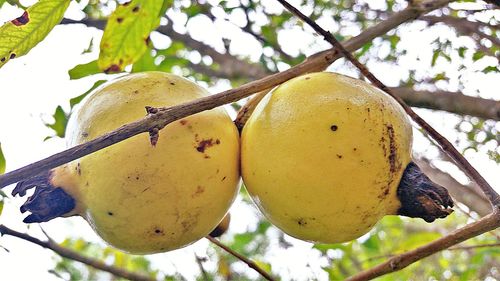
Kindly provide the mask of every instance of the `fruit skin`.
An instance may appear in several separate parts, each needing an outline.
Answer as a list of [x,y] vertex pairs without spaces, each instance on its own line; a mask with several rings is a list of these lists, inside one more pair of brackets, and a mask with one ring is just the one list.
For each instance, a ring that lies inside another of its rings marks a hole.
[[261,101],[246,124],[242,133],[241,162],[243,180],[256,205],[271,222],[288,234],[300,239],[323,243],[335,243],[349,241],[367,233],[382,216],[389,214],[396,214],[401,205],[397,195],[398,186],[404,170],[411,158],[412,129],[404,111],[394,100],[381,91],[362,81],[337,74],[324,72],[309,74],[292,79],[276,88]]
[[[76,202],[76,207],[64,216],[82,215],[104,240],[115,247],[134,254],[146,254],[166,251],[183,247],[205,236],[216,227],[228,210],[238,192],[239,172],[239,138],[237,130],[224,109],[218,108],[187,117],[170,124],[160,131],[157,144],[153,147],[147,134],[138,135],[82,158],[52,171],[50,181],[53,187],[62,187]],[[148,72],[124,76],[100,88],[83,101],[78,111],[71,116],[66,134],[68,146],[73,146],[93,139],[130,122],[140,119],[146,115],[145,106],[167,107],[207,96],[208,92],[187,79],[161,72]]]

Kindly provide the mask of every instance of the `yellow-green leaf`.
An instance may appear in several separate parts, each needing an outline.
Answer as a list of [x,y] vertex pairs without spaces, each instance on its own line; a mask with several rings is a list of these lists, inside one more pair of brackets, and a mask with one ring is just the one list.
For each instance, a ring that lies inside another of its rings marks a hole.
[[69,0],[41,0],[30,7],[19,17],[7,23],[0,27],[0,68],[11,59],[21,56],[29,52],[29,50],[35,46],[44,39],[54,26],[60,22],[70,2]]
[[147,50],[150,32],[158,26],[160,19],[160,14],[164,1],[137,0],[133,0],[123,5],[118,6],[114,12],[109,17],[101,42],[98,63],[99,68],[107,73],[120,72],[124,67],[137,61],[143,54]]
[[1,142],[0,144],[0,174],[3,174],[5,171],[6,165],[6,161],[1,148]]

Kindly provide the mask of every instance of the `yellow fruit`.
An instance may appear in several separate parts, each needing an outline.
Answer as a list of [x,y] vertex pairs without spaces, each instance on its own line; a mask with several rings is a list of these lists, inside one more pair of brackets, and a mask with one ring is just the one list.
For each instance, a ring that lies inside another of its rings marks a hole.
[[[243,180],[256,205],[271,222],[288,234],[300,239],[324,243],[334,243],[352,240],[368,232],[382,216],[389,214],[401,214],[414,217],[419,216],[429,221],[446,215],[451,211],[443,209],[452,204],[446,192],[439,186],[437,192],[442,198],[427,197],[439,210],[429,208],[422,202],[419,207],[425,211],[435,212],[433,217],[414,213],[405,209],[408,205],[403,206],[398,195],[398,186],[406,167],[414,175],[416,167],[411,161],[412,128],[404,111],[392,98],[365,82],[337,74],[324,72],[308,74],[291,80],[277,87],[260,102],[243,129],[241,151]],[[410,190],[404,199],[428,193],[425,187]]]
[[[160,131],[156,145],[152,145],[147,134],[138,135],[51,171],[48,185],[61,188],[75,200],[72,210],[58,215],[79,215],[86,219],[99,235],[110,244],[122,250],[137,254],[162,252],[183,247],[205,236],[212,231],[223,218],[235,197],[239,178],[239,137],[235,127],[222,107],[193,115],[170,124]],[[140,119],[146,115],[145,106],[164,107],[176,105],[207,96],[208,92],[191,81],[174,75],[158,72],[149,72],[124,76],[100,88],[84,100],[79,110],[71,116],[66,137],[70,147],[93,139],[130,122]],[[55,215],[37,212],[39,206],[49,199],[39,196],[36,200],[30,199],[23,207],[23,211],[32,211],[27,222],[46,221]],[[24,188],[38,184],[30,182],[20,184],[17,192]],[[58,200],[64,196],[52,196]]]

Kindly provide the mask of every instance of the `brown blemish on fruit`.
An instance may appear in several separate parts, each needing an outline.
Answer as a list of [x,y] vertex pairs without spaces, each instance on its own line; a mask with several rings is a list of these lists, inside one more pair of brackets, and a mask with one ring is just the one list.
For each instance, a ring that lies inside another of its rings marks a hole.
[[306,78],[305,76],[305,80],[309,80],[311,78],[307,76]]
[[205,190],[205,188],[201,186],[197,186],[197,188],[195,192],[191,195],[192,198],[196,197],[202,194]]
[[10,59],[14,59],[16,56],[16,54],[15,53],[11,53],[10,55]]
[[129,1],[122,4],[124,6],[128,6],[132,1]]
[[136,180],[139,180],[141,178],[138,176],[136,176]]
[[337,158],[341,159],[343,156],[339,154],[336,154]]
[[77,165],[75,169],[76,169],[78,175],[81,176],[81,167],[80,163],[77,163]]
[[1,62],[5,62],[6,58],[4,57],[3,56],[0,60]]
[[337,131],[338,130],[338,126],[336,125],[331,125],[330,129],[333,131]]
[[141,9],[140,8],[139,6],[135,6],[132,10],[132,12],[136,13],[137,12]]
[[112,65],[105,69],[104,72],[105,73],[107,74],[112,73],[116,73],[121,71],[121,70],[120,66],[116,64],[112,64]]
[[223,181],[228,177],[224,176],[221,181]]
[[395,173],[400,167],[401,164],[398,162],[397,155],[397,147],[395,139],[394,130],[393,126],[389,124],[386,124],[387,131],[389,138],[389,153],[388,160],[389,158],[390,169],[391,173]]
[[196,148],[197,151],[201,153],[204,153],[207,148],[211,147],[215,144],[219,144],[220,142],[219,140],[219,143],[215,142],[214,142],[212,138],[208,139],[205,139],[199,142],[197,147]]
[[220,140],[218,139],[216,139],[215,144],[218,144],[216,145],[220,144]]
[[12,23],[17,26],[21,26],[27,24],[29,21],[29,15],[27,11],[25,11],[21,16],[11,21],[11,23]]
[[88,137],[89,136],[88,132],[82,132],[81,136],[84,138]]
[[174,82],[170,82],[170,85],[175,85],[175,83]]
[[150,41],[151,41],[149,36],[145,38],[144,41],[147,46],[149,45]]
[[141,193],[143,193],[150,189],[152,187],[145,187],[147,188],[143,189]]
[[355,147],[354,146],[353,151],[357,151],[357,148]]
[[123,22],[123,18],[119,17],[115,20],[119,23],[122,23]]
[[178,122],[182,125],[185,125],[189,122],[187,120],[183,119]]
[[109,211],[106,213],[110,216],[113,216],[115,214],[113,212]]
[[134,90],[133,93],[135,94],[139,94],[139,91],[138,90]]

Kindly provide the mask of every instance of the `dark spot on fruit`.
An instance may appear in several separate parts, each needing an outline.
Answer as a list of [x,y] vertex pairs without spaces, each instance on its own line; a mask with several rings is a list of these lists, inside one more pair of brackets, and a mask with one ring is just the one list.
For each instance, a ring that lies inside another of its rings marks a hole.
[[366,108],[366,111],[369,112],[370,112],[370,108]]
[[224,176],[221,181],[224,181],[226,178],[226,176]]
[[109,211],[106,213],[110,216],[113,216],[115,214],[113,212]]
[[81,176],[81,167],[80,163],[77,163],[77,165],[76,170],[79,176]]
[[353,151],[357,151],[357,148],[355,147],[354,146]]
[[305,77],[305,80],[309,80],[311,78],[309,77]]
[[149,36],[145,38],[144,41],[146,45],[149,45],[150,41],[151,41]]
[[210,159],[211,157],[209,155],[205,154],[204,157],[206,159]]
[[29,15],[27,11],[25,11],[21,16],[11,21],[13,24],[17,26],[21,26],[27,24],[29,21]]
[[154,233],[158,235],[164,235],[164,231],[163,230],[159,228],[155,228]]
[[307,221],[303,218],[299,218],[297,221],[298,225],[302,226],[306,226],[307,225]]
[[337,158],[341,159],[343,156],[339,154],[336,154]]
[[122,4],[124,6],[128,6],[132,1],[129,1]]
[[136,176],[136,180],[139,180],[141,178],[138,176]]
[[14,59],[16,56],[16,54],[15,53],[11,53],[10,55],[10,59]]
[[205,152],[205,150],[209,147],[213,146],[214,144],[213,139],[207,139],[200,141],[197,147],[196,148],[197,151],[201,153]]
[[89,133],[88,135],[88,132],[82,132],[81,136],[84,138],[88,137]]
[[123,22],[123,18],[119,17],[115,20],[119,23]]
[[120,66],[116,64],[112,64],[112,65],[105,69],[104,72],[105,73],[107,74],[112,73],[116,73],[121,71],[121,70]]
[[5,62],[6,58],[4,57],[3,56],[0,60],[1,62]]
[[150,189],[150,187],[145,187],[147,188],[143,189],[141,193],[143,193]]
[[181,125],[185,125],[189,122],[187,120],[183,119],[179,121]]
[[333,131],[337,131],[338,130],[338,126],[337,125],[333,125],[329,128]]
[[137,12],[141,9],[140,8],[139,6],[135,6],[132,10],[133,12]]
[[87,181],[85,185],[85,186],[89,186],[89,182]]
[[218,144],[220,144],[220,140],[218,139],[216,139],[215,143]]
[[138,90],[134,90],[133,93],[135,94],[139,94],[139,91]]
[[170,85],[175,85],[175,83],[174,82],[170,82]]

